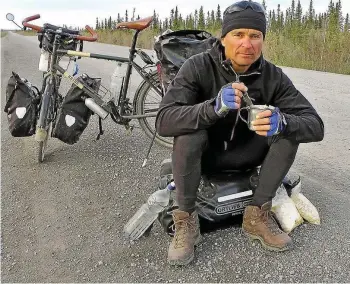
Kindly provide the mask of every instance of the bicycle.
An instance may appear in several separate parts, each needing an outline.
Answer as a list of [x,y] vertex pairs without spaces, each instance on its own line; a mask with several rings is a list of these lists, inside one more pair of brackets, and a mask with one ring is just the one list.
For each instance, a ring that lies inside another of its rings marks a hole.
[[[140,32],[150,26],[153,20],[153,16],[132,22],[125,22],[117,24],[116,28],[134,29],[135,31],[128,58],[109,55],[83,52],[83,41],[97,41],[97,35],[95,31],[88,26],[85,27],[91,36],[86,36],[80,35],[78,31],[68,29],[44,23],[43,27],[31,24],[28,22],[41,18],[39,14],[25,18],[22,22],[23,26],[33,29],[45,36],[54,36],[50,53],[49,65],[43,81],[43,92],[40,107],[40,113],[35,138],[39,143],[39,149],[38,158],[39,162],[43,162],[48,139],[62,98],[58,91],[62,76],[69,79],[73,83],[84,91],[91,100],[86,100],[86,105],[95,113],[99,115],[100,122],[109,115],[116,124],[123,125],[130,133],[134,127],[130,125],[130,120],[137,119],[141,128],[152,141],[148,150],[145,163],[154,141],[159,145],[171,148],[173,143],[173,138],[163,137],[158,134],[155,129],[155,124],[148,121],[151,118],[155,118],[159,107],[159,103],[163,96],[164,92],[161,84],[160,73],[160,62],[157,60],[152,60],[150,56],[141,49],[136,49],[137,38]],[[127,69],[120,88],[120,93],[112,94],[114,99],[105,99],[112,93],[102,85],[98,91],[92,89],[87,85],[78,81],[63,68],[59,64],[59,59],[64,56],[77,59],[82,57],[86,57],[123,63],[127,63]],[[129,85],[133,67],[138,72],[143,79],[137,89],[132,102],[128,96]],[[150,95],[150,91],[154,91],[159,102],[153,102],[149,103],[152,107],[148,109],[146,101]],[[141,68],[134,60],[137,54],[146,65]],[[80,41],[80,50],[76,51],[78,41]],[[58,47],[66,47],[61,49]]]
[[38,153],[38,161],[43,163],[48,140],[51,135],[52,130],[52,126],[55,120],[59,107],[63,100],[62,96],[58,91],[61,82],[62,76],[55,67],[62,59],[58,53],[58,48],[76,49],[79,43],[81,51],[83,48],[83,41],[97,41],[97,35],[88,25],[86,28],[92,36],[88,37],[80,35],[78,31],[68,29],[45,23],[42,27],[27,23],[40,18],[39,14],[25,18],[22,22],[22,25],[26,28],[31,28],[37,31],[41,49],[41,57],[47,57],[46,66],[42,67],[40,71],[43,71],[43,78],[41,96],[39,106],[39,113],[35,135],[35,140],[39,142]]

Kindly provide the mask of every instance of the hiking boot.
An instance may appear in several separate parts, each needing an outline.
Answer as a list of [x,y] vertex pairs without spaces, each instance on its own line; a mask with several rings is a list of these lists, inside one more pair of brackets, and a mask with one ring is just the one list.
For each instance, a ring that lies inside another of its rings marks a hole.
[[243,232],[249,236],[250,238],[259,240],[265,248],[276,251],[284,251],[292,248],[293,244],[292,240],[288,235],[288,234],[281,230],[273,216],[273,213],[270,211],[272,202],[267,202],[260,207],[256,206],[247,206],[244,213],[243,220],[242,228]]
[[169,248],[168,255],[168,263],[171,265],[187,265],[193,260],[194,256],[194,246],[198,244],[201,237],[200,232],[198,215],[195,210],[191,215],[187,212],[178,210],[173,210],[173,217],[175,228],[175,234]]

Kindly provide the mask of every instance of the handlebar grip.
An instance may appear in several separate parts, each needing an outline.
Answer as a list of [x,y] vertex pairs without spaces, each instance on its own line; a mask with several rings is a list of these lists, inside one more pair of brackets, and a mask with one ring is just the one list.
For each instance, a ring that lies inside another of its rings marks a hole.
[[27,23],[29,22],[40,18],[40,14],[35,14],[37,15],[30,16],[26,18],[22,21],[22,25],[25,27],[28,27],[33,29],[39,32],[42,30],[42,27],[35,25]]
[[85,27],[91,35],[92,36],[82,36],[80,35],[76,37],[76,39],[85,41],[89,41],[92,42],[97,40],[98,36],[96,32],[88,25],[85,26]]

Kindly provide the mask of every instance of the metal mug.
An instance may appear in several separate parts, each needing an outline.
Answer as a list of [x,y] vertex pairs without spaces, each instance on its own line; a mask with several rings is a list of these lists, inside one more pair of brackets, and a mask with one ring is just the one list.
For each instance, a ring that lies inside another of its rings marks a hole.
[[256,116],[260,113],[266,110],[271,110],[272,112],[275,108],[276,107],[265,105],[251,105],[251,106],[243,108],[241,109],[247,109],[248,113],[248,120],[243,119],[240,114],[240,118],[247,124],[249,129],[253,131],[254,131],[252,123],[252,121],[256,120]]

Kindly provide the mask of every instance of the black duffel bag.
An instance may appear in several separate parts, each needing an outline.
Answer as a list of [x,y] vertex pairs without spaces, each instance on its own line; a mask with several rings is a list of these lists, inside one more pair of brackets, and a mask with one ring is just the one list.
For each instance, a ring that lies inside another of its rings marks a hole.
[[161,64],[161,71],[162,83],[165,89],[166,90],[171,82],[174,78],[185,61],[192,56],[205,51],[211,48],[216,40],[210,33],[200,30],[180,30],[160,35],[154,45],[154,49]]
[[[73,144],[77,143],[81,135],[86,128],[89,122],[90,118],[93,113],[85,104],[84,97],[87,97],[83,90],[74,84],[73,84],[64,99],[62,105],[60,106],[55,124],[53,127],[52,137],[58,138],[58,139],[67,144]],[[85,74],[76,79],[80,82],[87,85],[93,89],[98,91],[101,82],[100,78],[91,78]]]
[[[245,208],[251,203],[255,190],[258,186],[259,168],[251,168],[253,169],[242,171],[228,171],[217,173],[210,175],[202,175],[199,187],[197,192],[196,209],[198,212],[201,232],[211,231],[219,228],[223,228],[234,224],[241,225]],[[171,192],[169,203],[158,215],[158,220],[165,232],[170,236],[174,236],[175,232],[175,228],[173,219],[172,212],[178,208],[176,201],[176,189]],[[171,159],[166,159],[161,163],[160,176],[158,187],[160,189],[166,188],[167,184],[173,181],[172,167],[172,163]],[[290,197],[292,189],[300,183],[300,176],[295,174],[290,176],[289,173],[283,181],[283,185],[286,189]]]
[[6,104],[3,111],[7,113],[8,122],[9,126],[9,130],[12,136],[17,137],[23,137],[32,136],[35,132],[37,120],[38,112],[38,106],[40,102],[40,93],[37,87],[33,86],[28,80],[21,78],[17,73],[13,72],[8,82],[6,89]]
[[[199,217],[201,231],[209,231],[219,227],[223,227],[227,224],[231,224],[241,220],[246,206],[250,204],[252,200],[253,194],[257,185],[258,171],[257,167],[246,171],[235,171],[218,173],[212,176],[202,175],[199,187],[197,193],[197,198],[196,205]],[[171,213],[178,208],[175,197],[176,195],[176,190],[171,192],[169,203],[158,216],[158,220],[166,233],[172,237],[175,232],[174,221]],[[160,189],[165,188],[168,183],[173,180],[171,159],[166,159],[161,163],[159,186]]]

